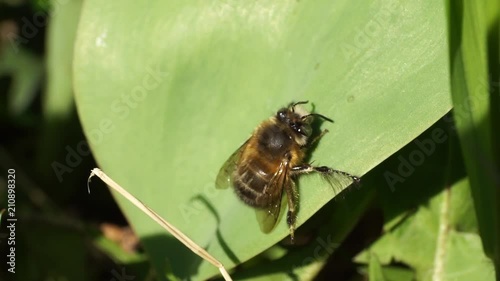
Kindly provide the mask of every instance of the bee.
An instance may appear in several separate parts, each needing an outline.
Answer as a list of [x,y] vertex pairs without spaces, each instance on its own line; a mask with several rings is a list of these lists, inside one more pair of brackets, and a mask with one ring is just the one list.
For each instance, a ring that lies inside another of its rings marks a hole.
[[285,204],[282,204],[283,192],[286,194],[288,209],[286,220],[289,228],[291,241],[293,243],[299,196],[295,182],[300,175],[318,173],[324,177],[333,188],[336,183],[350,184],[354,182],[358,183],[361,179],[348,173],[325,166],[314,166],[304,161],[305,157],[311,146],[329,131],[325,130],[315,138],[311,138],[312,132],[311,124],[315,118],[320,118],[326,121],[334,122],[330,119],[320,114],[307,112],[301,105],[308,104],[308,100],[292,103],[281,109],[275,115],[264,121],[255,129],[251,137],[233,153],[221,168],[216,179],[216,187],[222,189],[232,186],[240,199],[248,205],[255,208],[258,222],[263,233],[270,233],[276,226]]

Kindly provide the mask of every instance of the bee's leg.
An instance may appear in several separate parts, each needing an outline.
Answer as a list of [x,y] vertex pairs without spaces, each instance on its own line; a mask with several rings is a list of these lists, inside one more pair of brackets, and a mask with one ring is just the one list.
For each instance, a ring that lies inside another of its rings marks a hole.
[[285,186],[285,190],[287,194],[288,206],[287,219],[287,223],[289,227],[290,233],[291,242],[293,245],[294,241],[294,232],[298,206],[298,193],[295,185],[292,180],[290,185]]
[[324,129],[319,135],[315,137],[309,142],[305,145],[303,146],[306,147],[310,147],[312,146],[320,140],[325,134],[329,132],[327,129]]
[[292,174],[296,175],[301,174],[306,174],[314,172],[316,172],[320,173],[324,175],[330,175],[335,173],[343,175],[348,177],[352,179],[356,183],[360,181],[360,178],[343,171],[337,170],[331,168],[326,166],[321,166],[317,167],[306,163],[298,166],[292,167],[291,170]]

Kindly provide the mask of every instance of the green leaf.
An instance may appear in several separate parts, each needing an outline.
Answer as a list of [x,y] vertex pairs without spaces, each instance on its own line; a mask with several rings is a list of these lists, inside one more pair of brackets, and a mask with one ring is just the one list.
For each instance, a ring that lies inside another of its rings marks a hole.
[[[432,198],[428,203],[419,207],[416,213],[401,223],[398,227],[382,236],[370,249],[357,257],[357,261],[368,263],[370,253],[375,253],[379,258],[382,264],[389,264],[392,260],[410,265],[416,272],[417,280],[495,280],[493,266],[487,259],[482,250],[479,236],[473,232],[466,232],[459,228],[460,222],[456,218],[468,218],[463,215],[463,209],[472,210],[470,200],[470,188],[467,180],[463,180]],[[463,202],[470,202],[465,206]]]
[[[219,191],[214,188],[215,177],[221,165],[250,135],[254,127],[293,100],[309,100],[315,104],[315,111],[335,119],[335,124],[324,124],[330,131],[311,154],[311,160],[361,176],[417,136],[451,108],[444,6],[441,2],[407,3],[385,1],[362,6],[349,1],[264,1],[242,2],[210,1],[184,2],[175,1],[125,2],[89,0],[85,3],[79,27],[75,52],[74,76],[77,106],[86,135],[100,167],[115,180],[206,249],[229,268],[255,256],[288,235],[285,220],[269,235],[260,232],[253,210],[241,203],[231,191]],[[176,276],[182,278],[205,279],[218,273],[217,269],[195,256],[132,206],[119,197],[120,204],[139,235],[158,272],[164,272],[165,259],[169,260]],[[300,179],[301,198],[298,225],[302,224],[336,195],[317,175]]]
[[499,73],[498,57],[499,11],[500,7],[498,1],[449,1],[449,17],[450,59],[452,74],[451,79],[455,119],[468,175],[470,179],[478,222],[485,253],[494,261],[498,278],[500,278],[500,138],[498,120],[500,116],[500,98],[498,97]]
[[44,111],[45,119],[51,122],[69,119],[69,114],[74,110],[73,105],[74,101],[72,80],[73,54],[77,26],[81,9],[82,1],[78,0],[72,0],[60,5],[57,1],[53,1],[55,6],[54,10],[51,14],[50,21],[48,27],[47,42],[47,86],[45,94],[43,107]]
[[369,269],[369,280],[372,281],[385,281],[387,280],[384,276],[382,267],[376,255],[374,254],[370,254]]
[[25,112],[29,106],[33,103],[43,75],[44,69],[43,59],[35,55],[24,49],[16,48],[11,45],[5,45],[9,46],[2,50],[2,54],[0,56],[0,76],[7,75],[12,76],[12,82],[7,94],[8,96],[8,113],[14,116],[19,115]]
[[[392,281],[411,281],[416,280],[414,274],[411,270],[405,268],[394,266],[383,266],[382,268],[382,272],[385,279],[383,280]],[[367,274],[368,271],[367,266],[361,266],[357,269],[361,272]]]

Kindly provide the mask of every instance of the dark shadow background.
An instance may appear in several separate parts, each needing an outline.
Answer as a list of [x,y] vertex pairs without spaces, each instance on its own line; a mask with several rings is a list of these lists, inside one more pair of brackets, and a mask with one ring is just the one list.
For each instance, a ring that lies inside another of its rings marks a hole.
[[[126,227],[126,221],[104,184],[96,180],[92,182],[92,194],[88,195],[86,184],[91,168],[97,167],[92,155],[81,157],[73,171],[62,175],[62,181],[59,181],[51,165],[55,162],[65,164],[68,151],[66,146],[75,148],[78,143],[85,139],[75,110],[63,120],[47,120],[44,116],[42,108],[42,90],[45,86],[45,82],[42,78],[27,109],[18,114],[11,113],[8,102],[12,97],[8,96],[14,80],[18,74],[7,70],[0,73],[0,210],[7,206],[6,186],[8,169],[15,169],[16,181],[16,257],[16,275],[7,272],[7,223],[2,222],[0,229],[0,280],[45,280],[65,276],[70,280],[112,280],[114,268],[120,271],[123,267],[94,246],[93,241],[99,232],[99,225],[104,222]],[[45,53],[46,24],[36,26],[36,32],[30,33],[28,37],[14,41],[12,36],[22,36],[23,26],[27,21],[31,21],[35,14],[47,20],[46,8],[27,1],[19,5],[0,3],[0,65],[3,65],[3,54],[15,44],[17,48],[43,61]],[[142,264],[128,264],[126,272],[140,277],[139,272],[147,272]]]

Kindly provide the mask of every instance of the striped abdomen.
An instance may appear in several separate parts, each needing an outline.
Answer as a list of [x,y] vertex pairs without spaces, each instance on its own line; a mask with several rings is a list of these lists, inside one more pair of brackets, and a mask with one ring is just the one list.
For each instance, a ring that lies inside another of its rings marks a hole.
[[293,141],[279,125],[272,121],[267,124],[265,123],[259,127],[243,152],[241,161],[233,175],[233,182],[237,195],[246,203],[251,206],[258,207],[266,207],[271,203],[275,201],[277,196],[281,196],[281,186],[274,185],[269,188],[275,174],[279,171],[283,161],[288,162],[286,159],[289,155],[293,145]]
[[275,172],[275,168],[266,163],[260,159],[253,159],[252,161],[248,161],[245,165],[240,166],[235,172],[233,182],[237,194],[246,204],[256,207],[265,207],[270,203],[271,199],[268,195],[264,194],[264,191],[270,182]]

